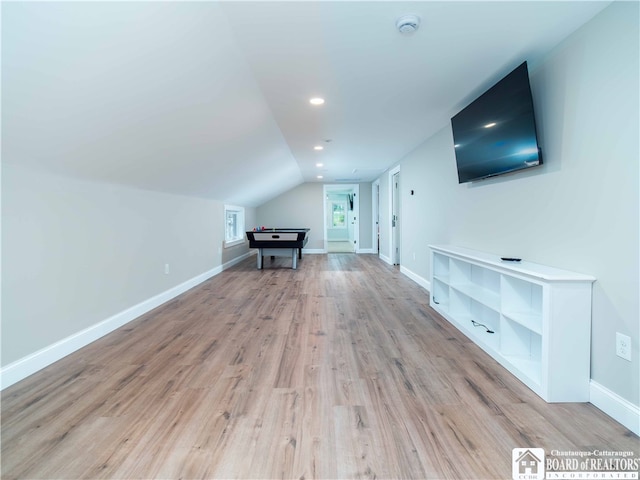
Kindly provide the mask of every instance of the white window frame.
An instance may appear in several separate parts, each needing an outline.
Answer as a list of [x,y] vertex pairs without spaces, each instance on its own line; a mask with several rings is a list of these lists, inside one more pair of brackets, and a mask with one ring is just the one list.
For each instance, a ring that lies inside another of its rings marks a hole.
[[[245,211],[244,207],[229,205],[224,205],[224,231],[225,239],[224,244],[225,248],[231,247],[236,245],[243,244],[245,240],[244,238],[245,232]],[[228,225],[229,214],[236,215],[236,220],[237,224],[235,234],[229,231]]]
[[[347,229],[348,213],[348,208],[346,200],[330,200],[329,223],[330,228],[335,229]],[[344,224],[341,226],[336,226],[334,223],[334,219],[333,215],[334,205],[339,205],[343,208],[344,214]]]

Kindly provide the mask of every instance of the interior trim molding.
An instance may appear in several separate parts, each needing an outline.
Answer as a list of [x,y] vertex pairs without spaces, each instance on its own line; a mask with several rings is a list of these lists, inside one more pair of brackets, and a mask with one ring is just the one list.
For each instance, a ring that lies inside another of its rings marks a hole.
[[247,258],[251,253],[246,253],[222,265],[205,272],[114,315],[106,319],[28,355],[5,366],[0,369],[0,391],[50,365],[70,354],[86,346],[111,332],[205,281]]
[[630,430],[637,435],[640,435],[640,407],[632,403],[592,379],[590,382],[590,402],[599,409]]
[[407,268],[401,265],[400,268],[400,272],[408,277],[416,283],[424,288],[428,291],[430,291],[430,282],[424,278]]
[[379,253],[379,259],[390,265],[393,265],[391,260],[392,259],[387,256],[381,253]]

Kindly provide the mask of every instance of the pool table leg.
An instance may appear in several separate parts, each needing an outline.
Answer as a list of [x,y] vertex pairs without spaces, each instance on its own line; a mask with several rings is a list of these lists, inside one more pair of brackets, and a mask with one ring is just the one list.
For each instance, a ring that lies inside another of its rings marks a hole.
[[257,269],[262,269],[263,267],[263,251],[261,247],[259,250],[258,248],[257,263]]
[[292,250],[292,269],[297,269],[297,253],[295,248],[293,249]]

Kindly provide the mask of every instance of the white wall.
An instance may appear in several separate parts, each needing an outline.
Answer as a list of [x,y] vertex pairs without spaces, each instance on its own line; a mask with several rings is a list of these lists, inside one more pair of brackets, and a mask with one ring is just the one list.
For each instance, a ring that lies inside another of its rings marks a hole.
[[[593,380],[635,405],[640,405],[639,282],[639,93],[638,2],[616,2],[558,46],[542,63],[530,66],[530,74],[545,165],[538,169],[472,184],[458,185],[451,130],[449,124],[401,161],[402,209],[402,265],[427,280],[430,274],[427,244],[452,244],[504,255],[522,257],[531,261],[594,275],[598,279],[593,288],[592,347],[591,375]],[[615,356],[615,334],[618,330],[632,337],[633,363]],[[381,177],[381,200],[386,199],[386,174]]]
[[319,249],[324,249],[323,196],[323,188],[321,183],[304,183],[256,208],[256,217],[258,225],[269,227],[290,228],[310,228],[309,240],[305,248],[314,250]]
[[[4,164],[2,170],[2,361],[3,367],[99,323],[106,319],[221,265],[223,246],[223,204],[217,201],[138,190],[127,187],[68,178],[21,167]],[[247,245],[235,248],[235,256],[248,253]],[[249,218],[255,217],[254,209],[248,209]],[[164,274],[165,264],[169,264],[170,274]]]

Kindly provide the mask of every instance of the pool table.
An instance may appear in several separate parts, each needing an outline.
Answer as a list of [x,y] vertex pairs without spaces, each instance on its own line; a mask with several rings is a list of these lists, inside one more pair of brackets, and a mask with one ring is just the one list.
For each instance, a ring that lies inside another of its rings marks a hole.
[[264,229],[246,232],[250,248],[258,248],[257,265],[257,269],[262,269],[264,256],[290,256],[292,259],[292,269],[297,269],[297,261],[302,258],[302,249],[308,241],[308,236],[309,228],[268,228]]

